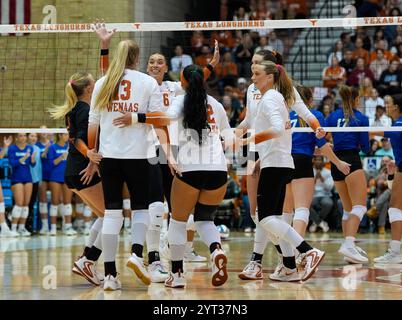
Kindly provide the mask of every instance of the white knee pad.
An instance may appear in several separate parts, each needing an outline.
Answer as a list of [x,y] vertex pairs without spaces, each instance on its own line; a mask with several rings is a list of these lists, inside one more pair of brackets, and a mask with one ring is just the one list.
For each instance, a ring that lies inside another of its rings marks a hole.
[[22,206],[21,217],[21,218],[26,219],[28,217],[29,213],[29,208],[28,206],[24,206],[23,208]]
[[168,233],[168,241],[170,245],[185,245],[185,244],[187,240],[186,227],[187,223],[185,222],[177,221],[171,218]]
[[352,214],[358,217],[360,220],[361,221],[364,215],[367,211],[367,207],[360,205],[356,205],[354,207],[353,205],[351,212],[350,211],[351,216]]
[[92,217],[92,211],[90,207],[89,206],[85,206],[83,213],[84,217]]
[[345,221],[349,219],[349,217],[350,213],[346,211],[343,211],[342,220]]
[[67,205],[63,205],[63,209],[62,209],[63,211],[62,212],[63,216],[71,216],[72,214],[72,205],[70,204],[65,204]]
[[98,232],[98,233],[102,230],[103,222],[103,218],[97,218],[93,224],[91,228],[92,229]]
[[123,210],[130,210],[131,212],[131,203],[130,199],[123,199]]
[[150,218],[149,211],[147,210],[134,210],[133,209],[131,219],[132,217],[132,225],[137,224],[144,224],[148,227],[150,223]]
[[4,202],[0,202],[0,213],[4,213],[5,211],[5,206]]
[[118,235],[120,232],[123,222],[123,217],[122,210],[105,210],[105,213],[103,221],[102,234]]
[[291,227],[291,226],[282,220],[277,218],[276,216],[268,216],[263,219],[259,222],[262,227],[268,232],[273,234],[274,236],[279,238],[283,238],[284,236],[288,231]]
[[84,210],[84,205],[83,203],[79,203],[75,205],[75,209],[77,214],[83,214]]
[[188,231],[196,231],[196,228],[194,220],[194,215],[192,214],[190,214],[187,222],[186,229]]
[[399,221],[402,221],[402,210],[401,210],[397,208],[392,207],[388,209],[389,220],[390,222],[391,223]]
[[58,213],[58,207],[60,206],[56,205],[51,205],[50,208],[50,216],[53,217],[57,217]]
[[20,207],[16,205],[15,205],[12,210],[12,218],[15,219],[19,219],[21,217],[22,211],[22,207]]
[[39,210],[40,214],[48,214],[48,204],[45,202],[40,202],[39,205]]
[[149,217],[150,219],[149,230],[156,231],[160,231],[162,227],[163,221],[164,207],[163,202],[154,202],[149,205]]
[[305,222],[307,225],[309,222],[309,217],[310,213],[309,209],[304,207],[299,207],[301,208],[296,208],[295,211],[294,220],[299,220]]

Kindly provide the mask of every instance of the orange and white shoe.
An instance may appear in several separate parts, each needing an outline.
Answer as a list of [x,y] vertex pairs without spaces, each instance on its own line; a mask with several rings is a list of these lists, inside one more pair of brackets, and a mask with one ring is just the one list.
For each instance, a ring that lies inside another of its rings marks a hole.
[[139,257],[134,253],[133,252],[127,262],[126,266],[132,270],[133,270],[137,277],[146,285],[150,285],[151,283],[151,278],[146,267],[144,263],[144,259]]
[[302,274],[302,276],[301,280],[304,281],[308,280],[315,272],[317,268],[322,261],[325,255],[325,252],[315,248],[314,248],[301,255],[303,256],[302,257],[301,265],[304,266],[304,274]]
[[274,281],[289,282],[300,282],[301,280],[301,276],[299,272],[298,273],[297,268],[293,269],[290,269],[284,266],[282,266],[282,268],[276,272],[273,273],[269,275],[269,279]]
[[261,280],[263,279],[262,266],[261,264],[255,261],[250,261],[248,264],[239,275],[238,275],[240,279],[245,280]]
[[76,274],[81,276],[83,277],[92,284],[98,286],[102,283],[101,282],[98,276],[98,274],[96,270],[96,262],[93,261],[88,259],[84,256],[83,256],[78,259],[78,260],[74,262],[74,267],[72,271]]
[[227,280],[228,279],[227,268],[226,270],[227,264],[227,258],[223,250],[221,249],[215,249],[213,253],[211,254],[212,274],[212,285],[215,286],[220,286],[224,284]]
[[169,272],[169,276],[165,281],[164,283],[166,287],[173,288],[185,288],[186,284],[186,281],[184,275],[180,271],[176,273]]

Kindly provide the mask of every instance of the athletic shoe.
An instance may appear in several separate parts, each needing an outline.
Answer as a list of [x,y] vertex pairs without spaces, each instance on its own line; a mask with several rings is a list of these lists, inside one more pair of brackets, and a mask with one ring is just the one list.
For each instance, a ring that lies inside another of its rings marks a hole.
[[325,252],[315,248],[314,248],[301,255],[302,256],[301,265],[304,266],[304,273],[301,280],[303,281],[307,281],[315,272],[318,266],[322,261],[325,255]]
[[212,274],[212,285],[215,286],[221,286],[227,281],[228,277],[226,266],[227,266],[227,258],[223,250],[221,249],[215,249],[213,253],[211,254]]
[[151,282],[156,283],[163,283],[169,276],[168,272],[165,270],[161,262],[159,261],[154,261],[153,263],[148,266],[148,269],[151,280]]
[[312,223],[309,228],[309,232],[311,233],[315,233],[317,230],[317,225],[314,223]]
[[321,221],[319,225],[317,226],[321,228],[324,233],[327,233],[329,231],[329,227],[327,222],[325,221]]
[[23,237],[27,237],[31,236],[31,234],[25,227],[19,230],[18,231],[19,235]]
[[113,275],[109,275],[105,277],[105,278],[103,286],[104,291],[112,291],[121,290],[121,283],[116,274],[116,277],[111,276]]
[[183,274],[180,272],[174,273],[170,272],[169,276],[164,283],[166,287],[175,288],[185,288],[186,284],[185,278]]
[[88,235],[90,234],[90,228],[89,227],[85,227],[80,230],[82,230],[82,234],[87,236]]
[[282,254],[279,254],[278,252],[278,260],[277,265],[273,273],[274,274],[279,274],[279,273],[284,266],[283,263],[283,258]]
[[346,247],[345,244],[343,244],[338,251],[340,253],[346,257],[347,259],[348,257],[348,261],[352,261],[352,263],[366,263],[368,262],[368,258],[362,255],[356,247],[357,246],[351,247]]
[[373,259],[373,261],[376,263],[391,264],[398,264],[402,263],[402,255],[399,253],[394,252],[389,249],[388,249],[386,253],[382,256]]
[[78,260],[74,262],[74,267],[72,271],[77,274],[82,276],[93,285],[99,286],[101,282],[98,276],[96,269],[96,262],[88,259],[84,256],[83,256],[78,259]]
[[46,228],[41,228],[39,232],[40,235],[48,235],[49,233],[49,232],[48,228],[44,227]]
[[193,250],[189,252],[185,252],[184,257],[184,262],[203,262],[207,261],[207,258],[199,255],[196,253],[194,249]]
[[135,253],[132,253],[131,257],[128,260],[126,266],[134,271],[134,272],[139,279],[146,285],[150,285],[151,281],[150,275],[149,274],[144,264],[144,259],[142,258],[137,257]]
[[50,236],[56,236],[57,234],[57,230],[50,230],[49,233]]
[[261,263],[259,263],[255,261],[250,261],[248,264],[239,275],[238,275],[240,279],[245,280],[262,280],[263,278],[262,267]]
[[77,235],[77,232],[71,227],[66,227],[63,231],[64,234],[68,236],[72,236]]
[[280,269],[280,271],[279,272],[275,272],[269,275],[269,279],[273,281],[290,282],[300,282],[301,280],[301,275],[297,270],[297,268],[293,269],[290,269],[284,266]]
[[4,228],[0,233],[0,238],[13,238],[18,237],[21,235],[18,233],[19,232],[13,231],[9,229]]

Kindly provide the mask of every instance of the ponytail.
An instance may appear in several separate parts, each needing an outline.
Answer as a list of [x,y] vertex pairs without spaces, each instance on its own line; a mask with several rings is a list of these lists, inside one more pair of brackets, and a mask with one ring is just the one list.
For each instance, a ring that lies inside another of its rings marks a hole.
[[352,116],[354,119],[354,111],[353,111],[355,100],[359,95],[359,93],[358,89],[354,88],[345,85],[341,85],[339,90],[339,94],[342,100],[342,106],[345,120],[345,124],[348,125]]
[[89,73],[78,72],[72,75],[67,83],[65,87],[65,101],[63,105],[55,106],[48,110],[50,114],[53,119],[61,119],[73,109],[77,102],[79,97],[83,94],[85,89],[91,83],[92,77]]
[[114,99],[118,96],[119,86],[124,74],[125,69],[129,67],[134,67],[137,62],[139,54],[139,48],[137,44],[134,40],[124,40],[119,43],[117,50],[117,52],[112,61],[105,76],[105,80],[96,98],[94,107],[100,110],[104,110],[112,101]]
[[208,106],[207,105],[207,94],[204,81],[203,71],[195,65],[189,65],[182,71],[182,79],[185,84],[186,93],[184,98],[183,117],[183,126],[187,129],[194,129],[197,133],[197,137],[192,137],[201,143],[204,141],[205,129],[210,129],[207,119]]
[[[307,106],[310,110],[312,106],[309,103],[309,102],[313,96],[312,93],[311,89],[307,87],[305,87],[299,84],[298,83],[295,87],[299,94],[300,94],[301,98],[306,106]],[[307,125],[305,121],[304,121],[300,116],[298,120],[300,124],[300,127],[307,127]]]

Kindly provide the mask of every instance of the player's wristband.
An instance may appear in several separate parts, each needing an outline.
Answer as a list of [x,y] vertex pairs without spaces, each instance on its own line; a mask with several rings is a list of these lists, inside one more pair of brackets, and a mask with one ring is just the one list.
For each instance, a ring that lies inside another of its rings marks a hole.
[[110,54],[109,53],[109,49],[101,49],[101,51],[100,55],[103,56]]
[[214,68],[211,64],[208,63],[206,66],[206,67],[211,73],[214,69]]
[[131,116],[132,120],[132,124],[141,123],[145,123],[146,121],[146,115],[143,113],[132,113]]

